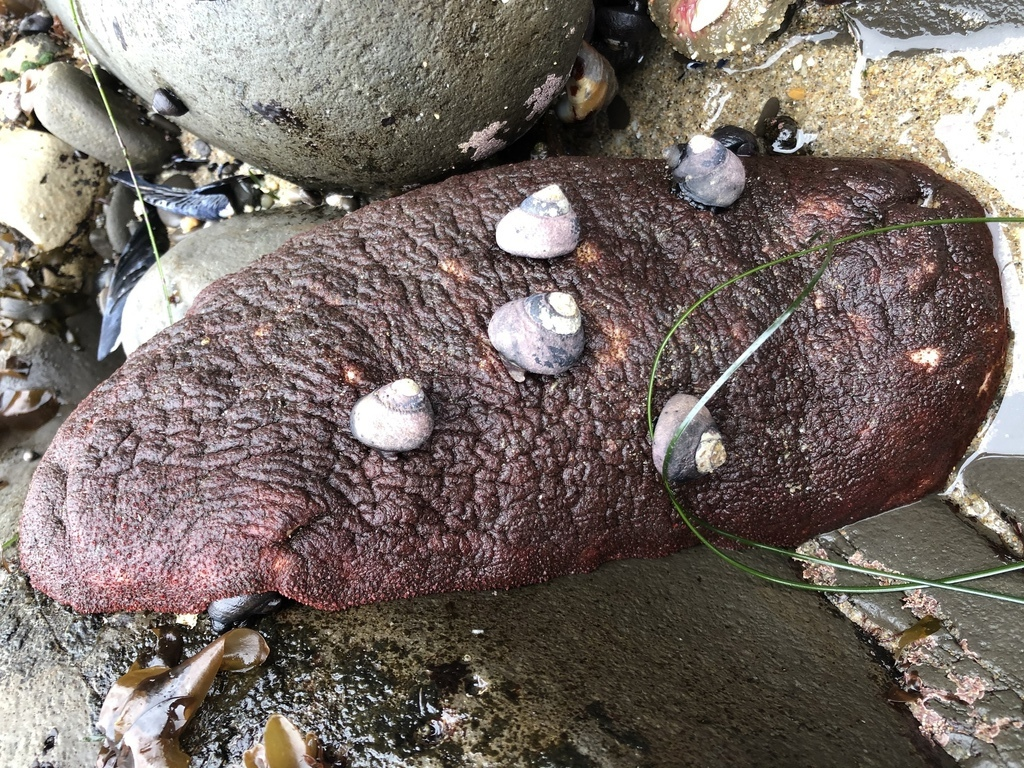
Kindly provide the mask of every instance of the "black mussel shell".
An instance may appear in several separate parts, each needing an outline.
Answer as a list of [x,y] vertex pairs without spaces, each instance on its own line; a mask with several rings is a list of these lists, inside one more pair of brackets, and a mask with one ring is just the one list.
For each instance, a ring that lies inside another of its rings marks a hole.
[[53,25],[53,18],[47,11],[38,11],[23,18],[19,23],[17,29],[18,36],[25,36],[45,33],[50,31]]
[[176,117],[184,115],[189,111],[188,108],[180,98],[171,90],[164,88],[160,88],[154,92],[151,105],[152,111],[160,115],[171,117]]
[[267,592],[258,594],[242,595],[217,600],[211,603],[207,609],[212,628],[216,633],[220,634],[255,617],[271,613],[282,607],[286,599],[276,592]]
[[762,153],[761,143],[756,135],[752,132],[740,127],[732,125],[725,125],[715,129],[710,136],[718,141],[735,154],[742,157],[752,157]]

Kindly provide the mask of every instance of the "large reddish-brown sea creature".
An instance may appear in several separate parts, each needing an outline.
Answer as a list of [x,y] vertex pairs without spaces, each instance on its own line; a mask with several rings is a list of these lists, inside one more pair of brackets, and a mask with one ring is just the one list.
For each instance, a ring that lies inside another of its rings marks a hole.
[[[300,236],[253,266],[208,288],[185,319],[147,344],[72,413],[38,466],[21,523],[21,561],[36,588],[84,612],[141,609],[196,611],[225,596],[276,591],[307,604],[330,609],[438,591],[511,587],[592,569],[608,559],[663,555],[693,542],[671,509],[653,463],[644,412],[648,374],[657,347],[678,313],[713,285],[808,242],[895,222],[982,213],[968,193],[916,163],[817,158],[746,158],[747,186],[739,201],[725,211],[700,210],[673,195],[661,162],[600,159],[559,159],[477,172],[381,202]],[[689,508],[739,533],[788,545],[821,531],[913,500],[941,486],[986,414],[1001,380],[1008,331],[989,232],[983,225],[957,224],[874,236],[844,245],[806,303],[709,404],[729,455],[725,465],[680,492]],[[798,293],[816,268],[820,253],[761,273],[708,301],[671,342],[654,391],[657,408],[676,392],[701,393]],[[513,378],[486,335],[492,313],[510,300],[543,292],[568,293],[579,307],[586,336],[582,358],[562,375]],[[386,383],[413,378],[432,403],[433,431],[421,447],[390,458],[352,438],[348,420],[355,401]],[[494,242],[495,223],[530,193],[558,183],[579,217],[580,244],[567,256],[533,261],[503,253]]]

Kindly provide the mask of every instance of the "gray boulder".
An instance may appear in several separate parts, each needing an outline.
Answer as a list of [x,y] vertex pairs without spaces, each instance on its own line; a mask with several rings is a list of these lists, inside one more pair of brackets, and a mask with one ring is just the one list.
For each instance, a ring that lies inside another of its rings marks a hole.
[[[124,157],[99,91],[90,75],[67,62],[59,62],[44,68],[32,96],[32,105],[39,120],[49,131],[77,149],[101,161],[115,170],[126,169]],[[168,139],[163,131],[138,119],[143,116],[137,106],[123,96],[107,92],[107,101],[118,125],[120,134],[134,168],[141,172],[157,171],[179,147],[176,141]]]
[[[347,185],[360,189],[391,188],[426,180],[483,158],[520,136],[559,92],[576,57],[591,6],[589,0],[445,3],[421,0],[396,8],[365,2],[291,4],[283,15],[281,4],[263,0],[247,3],[164,3],[157,9],[143,0],[81,0],[78,11],[91,53],[148,102],[158,88],[170,90],[189,111],[174,121],[213,144],[257,166],[309,186]],[[69,31],[76,31],[67,0],[47,0],[47,5]]]
[[[297,208],[284,208],[234,218],[213,224],[188,236],[170,249],[161,259],[161,267],[167,284],[167,294],[171,296],[170,313],[175,322],[183,317],[200,291],[216,279],[241,269],[262,256],[275,250],[288,239],[342,213],[332,208],[307,209]],[[128,355],[169,324],[167,301],[158,269],[153,265],[130,293],[123,311],[121,340],[124,352]]]

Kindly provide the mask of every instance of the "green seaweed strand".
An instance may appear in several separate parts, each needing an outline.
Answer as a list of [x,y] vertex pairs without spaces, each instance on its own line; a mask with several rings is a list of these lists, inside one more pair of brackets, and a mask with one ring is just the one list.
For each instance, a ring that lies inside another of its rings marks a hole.
[[[672,338],[687,319],[710,298],[739,281],[764,270],[809,254],[826,251],[822,263],[800,293],[763,333],[759,335],[719,377],[693,407],[673,433],[662,469],[663,482],[673,507],[696,538],[723,560],[746,573],[772,583],[806,591],[852,594],[904,591],[912,586],[941,589],[1024,605],[1024,598],[960,585],[966,582],[986,578],[1024,569],[1024,562],[1009,563],[994,568],[935,579],[928,579],[834,561],[762,543],[730,533],[687,512],[678,500],[667,478],[667,470],[675,444],[698,413],[745,362],[787,321],[815,287],[834,258],[834,250],[839,245],[865,237],[918,227],[958,224],[1024,223],[1023,217],[964,217],[936,219],[890,225],[843,236],[796,251],[752,268],[717,285],[699,298],[679,316],[666,335],[656,353],[648,382],[647,405],[648,433],[653,438],[654,426],[653,403],[656,378],[663,357]],[[702,531],[702,527],[713,533],[742,545],[801,561],[901,583],[894,585],[831,586],[808,583],[774,575],[744,564],[714,545]]]
[[97,87],[133,184],[137,199],[141,205],[143,221],[147,231],[164,297],[169,325],[174,323],[171,299],[152,225],[128,152],[113,114],[104,88],[101,82],[91,54],[86,43],[84,32],[80,22],[78,10],[78,0],[70,0],[70,9],[73,21],[93,79]]

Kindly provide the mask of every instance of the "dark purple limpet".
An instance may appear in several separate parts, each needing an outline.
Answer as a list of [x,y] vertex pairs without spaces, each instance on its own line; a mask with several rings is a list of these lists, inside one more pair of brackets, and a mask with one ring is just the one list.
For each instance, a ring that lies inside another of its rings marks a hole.
[[[672,397],[664,406],[658,418],[654,431],[652,451],[655,466],[659,474],[664,473],[669,483],[677,483],[700,478],[721,467],[726,462],[726,453],[719,430],[710,412],[706,407],[702,407],[679,436],[673,443],[677,429],[697,403],[699,398],[681,392]],[[667,467],[664,460],[672,447]]]
[[540,293],[506,303],[495,312],[488,325],[488,337],[516,381],[524,381],[526,372],[548,375],[557,375],[565,372],[574,365],[582,354],[585,342],[581,316],[576,302],[571,295],[561,292]]
[[742,162],[720,142],[708,136],[698,135],[692,137],[687,145],[675,145],[665,150],[664,155],[670,172],[679,190],[685,197],[698,204],[715,208],[724,208],[733,204],[742,193],[745,186],[745,172]]

